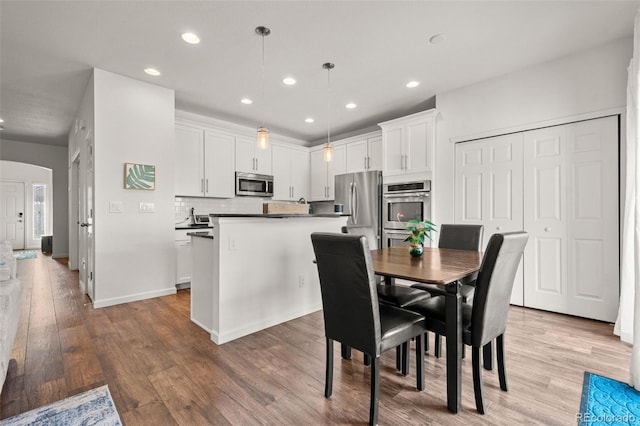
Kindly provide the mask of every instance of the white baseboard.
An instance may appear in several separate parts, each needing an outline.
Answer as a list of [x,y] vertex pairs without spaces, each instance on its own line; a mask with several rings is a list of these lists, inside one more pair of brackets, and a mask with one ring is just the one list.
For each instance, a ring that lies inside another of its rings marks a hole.
[[94,308],[99,308],[111,306],[126,303],[148,299],[158,297],[174,294],[177,292],[175,286],[171,286],[171,287],[164,289],[148,292],[140,293],[119,297],[109,299],[97,300],[93,303]]

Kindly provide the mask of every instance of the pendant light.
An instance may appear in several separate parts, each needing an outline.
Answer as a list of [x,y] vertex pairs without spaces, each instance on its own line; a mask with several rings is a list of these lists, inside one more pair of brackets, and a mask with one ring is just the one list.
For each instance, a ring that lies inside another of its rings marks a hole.
[[265,126],[264,118],[265,112],[265,94],[264,71],[264,50],[264,37],[270,35],[270,29],[264,26],[260,26],[255,28],[255,32],[262,37],[262,105],[262,124],[257,130],[257,144],[260,149],[267,149],[269,144],[269,130]]
[[333,146],[331,145],[330,132],[330,71],[336,66],[332,63],[328,62],[322,65],[323,69],[327,70],[328,93],[327,96],[327,129],[328,127],[327,136],[327,142],[323,149],[323,157],[325,162],[329,162],[333,160]]

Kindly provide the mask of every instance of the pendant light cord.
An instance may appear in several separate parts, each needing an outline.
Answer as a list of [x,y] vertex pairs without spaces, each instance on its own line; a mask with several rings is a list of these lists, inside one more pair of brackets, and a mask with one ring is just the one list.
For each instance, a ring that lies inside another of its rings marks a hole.
[[331,68],[327,68],[327,79],[328,85],[327,106],[327,117],[328,129],[327,144],[330,144],[330,109],[331,91],[330,78],[330,74]]
[[265,70],[265,35],[263,32],[262,37],[262,71],[261,69],[262,77],[262,127],[264,127],[265,123]]

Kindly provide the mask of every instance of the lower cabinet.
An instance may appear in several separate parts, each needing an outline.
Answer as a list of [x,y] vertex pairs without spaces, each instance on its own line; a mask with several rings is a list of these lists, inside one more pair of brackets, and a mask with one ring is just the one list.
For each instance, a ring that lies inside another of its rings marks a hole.
[[455,196],[455,222],[484,224],[485,241],[494,233],[524,229],[530,235],[522,262],[523,282],[515,282],[513,303],[528,307],[612,322],[616,320],[619,297],[619,259],[618,116],[613,116],[494,137],[456,145]]
[[175,235],[176,270],[176,278],[175,282],[178,289],[189,288],[191,279],[191,237],[186,234],[192,230],[176,230]]

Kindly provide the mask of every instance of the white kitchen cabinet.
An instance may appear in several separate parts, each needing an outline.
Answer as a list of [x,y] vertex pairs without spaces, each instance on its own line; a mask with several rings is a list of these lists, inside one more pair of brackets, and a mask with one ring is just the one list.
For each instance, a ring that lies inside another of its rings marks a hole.
[[[523,259],[522,305],[529,307],[613,322],[616,318],[619,295],[618,174],[618,132],[617,117],[607,117],[490,138],[456,145],[455,196],[455,218],[457,223],[481,223],[485,225],[485,241],[494,233],[523,229],[530,234]],[[521,291],[516,283],[514,293]]]
[[270,175],[272,174],[272,150],[271,143],[266,149],[262,149],[257,146],[257,140],[244,137],[236,137],[235,144],[235,169],[240,172]]
[[293,200],[297,201],[301,198],[309,198],[310,173],[309,154],[306,149],[297,149],[273,144],[272,149],[272,168],[274,179],[274,194],[273,199],[278,200]]
[[176,124],[175,161],[174,188],[176,196],[216,197],[225,198],[234,197],[235,191],[234,160],[234,136],[228,134],[215,132],[191,126]]
[[382,170],[382,136],[376,136],[357,140],[346,143],[346,173],[352,173],[373,170]]
[[382,129],[382,166],[383,176],[406,176],[410,178],[419,176],[432,171],[433,151],[435,136],[435,109],[434,109],[378,124]]
[[334,179],[336,175],[346,173],[346,149],[344,145],[334,146],[334,150],[333,160],[329,162],[325,162],[323,156],[323,150],[321,146],[315,149],[310,152],[311,184],[310,197],[311,201],[330,200],[334,200],[335,188],[335,184]]
[[188,284],[191,280],[191,237],[186,234],[192,230],[175,230],[175,241],[176,263],[176,287],[180,288],[188,288]]

